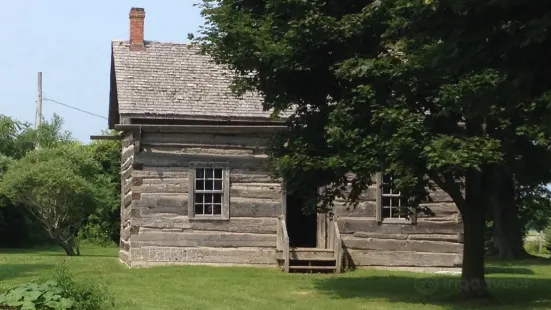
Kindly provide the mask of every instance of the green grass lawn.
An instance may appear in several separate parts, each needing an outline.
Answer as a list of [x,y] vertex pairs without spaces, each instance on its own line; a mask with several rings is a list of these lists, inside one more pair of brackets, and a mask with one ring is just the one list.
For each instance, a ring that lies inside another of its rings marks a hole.
[[487,265],[488,283],[495,297],[491,302],[467,303],[457,298],[457,277],[417,273],[363,270],[334,275],[285,274],[275,269],[203,267],[160,267],[145,269],[129,269],[118,263],[117,248],[84,247],[80,257],[65,257],[58,249],[34,250],[0,250],[0,291],[21,283],[49,277],[63,260],[77,280],[99,281],[108,285],[116,300],[116,309],[304,309],[460,309],[551,309],[551,269],[550,260],[528,261],[512,264],[504,263]]

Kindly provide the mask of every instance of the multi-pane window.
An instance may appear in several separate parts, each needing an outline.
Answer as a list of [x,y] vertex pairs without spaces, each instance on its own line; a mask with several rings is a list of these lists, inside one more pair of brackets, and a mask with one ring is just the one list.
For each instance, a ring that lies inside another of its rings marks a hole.
[[194,204],[194,212],[195,216],[217,216],[222,215],[224,197],[223,168],[195,168]]
[[391,176],[383,174],[382,179],[382,192],[381,196],[382,202],[381,201],[382,214],[382,218],[406,218],[401,214],[403,213],[402,206],[402,197],[400,191],[395,190],[393,186],[393,181]]

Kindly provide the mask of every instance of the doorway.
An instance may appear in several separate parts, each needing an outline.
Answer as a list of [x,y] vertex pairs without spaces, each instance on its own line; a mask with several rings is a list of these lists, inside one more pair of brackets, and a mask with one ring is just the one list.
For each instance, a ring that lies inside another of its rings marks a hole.
[[[316,248],[317,244],[317,212],[311,212],[305,215],[302,208],[307,204],[309,199],[303,195],[291,194],[286,195],[286,221],[289,238],[289,247],[297,247]],[[311,194],[317,196],[317,192],[315,191]],[[314,210],[313,208],[307,208]]]

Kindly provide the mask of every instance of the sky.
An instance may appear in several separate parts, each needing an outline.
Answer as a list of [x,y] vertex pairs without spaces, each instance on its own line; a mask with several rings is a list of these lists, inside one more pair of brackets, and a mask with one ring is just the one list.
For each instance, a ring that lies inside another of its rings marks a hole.
[[[110,66],[110,45],[112,40],[127,40],[129,36],[129,12],[132,7],[140,7],[146,10],[145,31],[145,40],[182,43],[188,42],[186,34],[197,32],[203,23],[199,8],[192,6],[199,0],[106,0],[86,1],[64,0],[23,0],[21,1],[2,1],[2,17],[0,21],[0,94],[0,114],[7,115],[16,119],[34,124],[37,94],[37,73],[43,72],[43,97],[105,117],[108,115]],[[55,113],[62,117],[65,123],[64,129],[71,131],[74,137],[83,142],[89,142],[90,135],[100,134],[102,130],[107,129],[107,120],[71,109],[44,99],[43,104],[43,117],[49,121]]]

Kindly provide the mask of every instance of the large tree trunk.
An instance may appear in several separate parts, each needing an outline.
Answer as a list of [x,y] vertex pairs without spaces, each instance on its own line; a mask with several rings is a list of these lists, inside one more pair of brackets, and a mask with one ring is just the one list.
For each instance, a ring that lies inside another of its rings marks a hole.
[[518,212],[515,197],[515,192],[513,176],[505,171],[502,167],[496,167],[493,174],[493,181],[496,186],[496,192],[491,200],[491,209],[493,220],[493,238],[494,246],[497,251],[497,257],[501,259],[508,260],[522,259],[529,256],[524,247],[522,227],[518,216]]
[[67,256],[76,256],[76,254],[72,246],[67,242],[61,241],[61,239],[58,243],[64,250]]
[[461,292],[465,298],[477,298],[490,297],[485,280],[484,263],[485,250],[484,245],[485,215],[485,201],[483,187],[482,173],[470,169],[466,176],[465,201],[464,205],[460,208],[462,214],[464,226],[464,246],[462,270],[461,281]]
[[[55,240],[57,244],[61,246],[64,250],[67,256],[79,256],[80,252],[78,247],[75,242],[74,237],[70,237],[69,239],[63,240],[63,238],[59,238]],[[76,250],[75,252],[75,248],[76,246]]]

